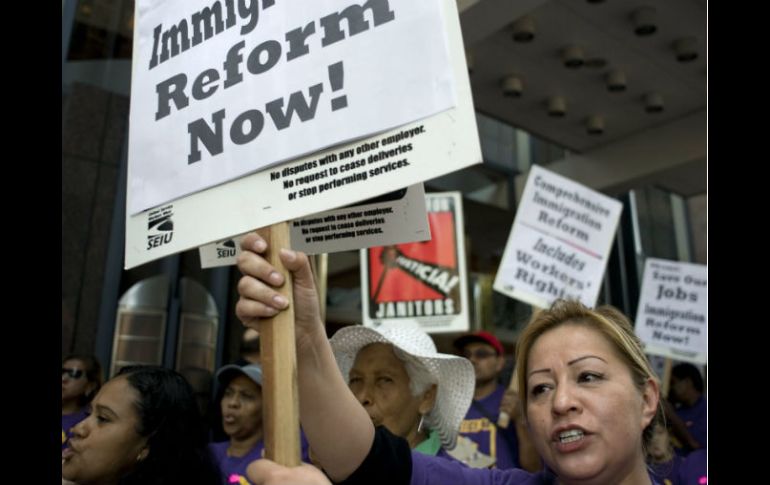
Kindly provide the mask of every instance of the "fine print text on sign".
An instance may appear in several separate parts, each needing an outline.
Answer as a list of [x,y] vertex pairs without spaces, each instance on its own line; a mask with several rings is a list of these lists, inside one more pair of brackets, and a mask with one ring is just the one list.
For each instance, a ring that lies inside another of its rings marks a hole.
[[[316,214],[292,221],[290,227],[290,248],[310,254],[330,253],[353,250],[385,244],[393,244],[431,239],[425,208],[425,197],[423,184],[416,185],[353,205]],[[201,267],[203,268],[236,264],[242,235],[200,247]]]

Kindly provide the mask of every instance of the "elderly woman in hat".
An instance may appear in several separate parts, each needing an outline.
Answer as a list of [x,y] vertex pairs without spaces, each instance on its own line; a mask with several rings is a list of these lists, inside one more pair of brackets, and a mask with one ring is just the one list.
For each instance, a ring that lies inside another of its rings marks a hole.
[[367,412],[375,426],[384,426],[392,433],[405,439],[413,450],[429,455],[449,457],[447,451],[455,447],[459,426],[470,405],[474,390],[474,373],[472,365],[467,359],[458,356],[438,353],[432,339],[414,321],[394,324],[387,323],[375,328],[352,326],[341,329],[331,338],[331,345],[337,363],[352,392]]

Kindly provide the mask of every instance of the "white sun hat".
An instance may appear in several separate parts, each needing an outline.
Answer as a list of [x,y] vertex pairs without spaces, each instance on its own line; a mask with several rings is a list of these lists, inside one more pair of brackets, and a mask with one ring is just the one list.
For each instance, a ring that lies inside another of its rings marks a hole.
[[438,382],[436,399],[434,407],[427,416],[431,428],[438,432],[443,447],[447,450],[452,449],[455,445],[460,424],[469,409],[475,389],[475,374],[471,362],[463,357],[448,354],[438,353],[432,338],[415,322],[386,322],[376,328],[372,328],[355,325],[339,329],[330,340],[331,345],[340,370],[346,382],[349,380],[349,374],[358,353],[363,347],[373,343],[383,343],[390,344],[420,361]]

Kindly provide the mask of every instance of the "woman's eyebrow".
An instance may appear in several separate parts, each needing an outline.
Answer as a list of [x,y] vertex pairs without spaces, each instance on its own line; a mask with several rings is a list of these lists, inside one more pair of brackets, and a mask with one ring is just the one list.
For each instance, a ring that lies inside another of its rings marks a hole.
[[593,358],[600,360],[606,363],[608,362],[604,359],[598,356],[594,355],[587,355],[585,356],[579,357],[568,362],[569,367],[570,366],[581,361],[586,359]]
[[101,404],[96,404],[94,407],[97,411],[111,415],[112,415],[112,417],[118,418],[119,416],[116,412],[109,407]]

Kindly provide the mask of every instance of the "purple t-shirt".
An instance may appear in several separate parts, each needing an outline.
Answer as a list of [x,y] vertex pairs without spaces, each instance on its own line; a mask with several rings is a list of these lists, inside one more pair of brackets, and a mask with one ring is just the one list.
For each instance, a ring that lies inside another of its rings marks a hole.
[[428,457],[416,452],[412,452],[412,471],[410,485],[438,485],[442,484],[463,485],[547,485],[553,482],[544,478],[540,473],[534,474],[518,469],[488,469],[470,468],[459,462]]
[[[515,426],[512,422],[507,428],[503,429],[495,426],[499,415],[500,406],[505,390],[505,386],[499,385],[495,391],[488,396],[472,404],[460,426],[460,434],[472,440],[478,444],[478,450],[496,459],[495,467],[499,469],[515,468],[519,466],[519,459],[518,440]],[[491,422],[479,408],[479,406],[495,421]]]
[[[229,446],[229,441],[208,444],[209,450],[215,461],[219,467],[224,485],[236,484],[243,485],[251,485],[246,476],[246,470],[248,466],[252,461],[263,458],[264,450],[264,441],[260,440],[248,453],[241,457],[228,456],[227,449]],[[308,443],[303,432],[300,437],[301,455],[302,462],[309,462]]]
[[87,416],[85,409],[80,409],[82,410],[69,414],[62,414],[62,449],[66,448],[66,439],[68,439],[72,436],[71,429],[73,427],[81,421],[85,419]]
[[260,440],[247,454],[241,457],[228,456],[227,449],[229,446],[229,441],[208,444],[209,449],[219,467],[223,481],[222,483],[226,485],[231,484],[237,484],[246,485],[251,483],[246,480],[246,469],[251,462],[263,457],[264,443]]
[[[532,473],[519,469],[486,469],[470,468],[456,461],[443,460],[421,454],[417,452],[412,452],[412,472],[410,485],[444,485],[448,484],[457,485],[554,485],[556,481],[554,475],[545,471]],[[660,485],[656,478],[650,476],[653,485]]]
[[684,459],[679,468],[679,485],[707,485],[707,453],[705,449],[699,449],[692,452]]
[[678,455],[674,455],[672,459],[668,462],[651,464],[650,467],[657,478],[665,485],[680,485],[679,477],[680,467],[684,459]]
[[683,420],[689,432],[692,436],[703,448],[707,448],[707,404],[705,399],[702,395],[692,407],[680,407],[675,410],[676,414]]

